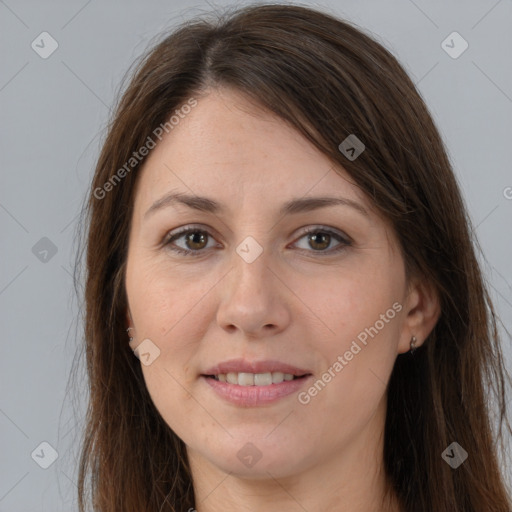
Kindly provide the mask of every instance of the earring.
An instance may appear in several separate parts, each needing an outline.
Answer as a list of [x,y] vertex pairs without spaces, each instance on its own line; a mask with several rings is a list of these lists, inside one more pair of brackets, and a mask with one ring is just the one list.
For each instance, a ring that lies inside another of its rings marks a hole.
[[417,340],[415,336],[413,335],[411,339],[410,346],[411,347],[410,349],[411,355],[416,349],[416,348],[415,344]]
[[[132,331],[132,327],[130,327],[126,329],[126,330],[128,334],[131,329]],[[129,342],[133,341],[133,337],[129,337]]]

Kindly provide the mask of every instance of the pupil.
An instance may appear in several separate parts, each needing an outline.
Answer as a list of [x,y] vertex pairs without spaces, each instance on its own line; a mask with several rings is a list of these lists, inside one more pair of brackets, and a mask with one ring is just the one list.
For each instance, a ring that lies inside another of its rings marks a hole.
[[[325,233],[319,234],[321,235],[315,234],[311,236],[310,237],[310,241],[314,244],[320,243],[323,246],[319,248],[324,248],[328,247],[330,240],[330,235]],[[326,242],[322,244],[322,242],[319,242],[320,238],[324,237],[324,241],[326,238]]]
[[[188,241],[192,243],[193,244],[198,244],[205,243],[205,237],[204,233],[199,232],[195,232],[193,233],[189,233],[188,238],[187,236]],[[199,241],[198,241],[196,237],[199,237]],[[197,249],[199,247],[193,247]]]

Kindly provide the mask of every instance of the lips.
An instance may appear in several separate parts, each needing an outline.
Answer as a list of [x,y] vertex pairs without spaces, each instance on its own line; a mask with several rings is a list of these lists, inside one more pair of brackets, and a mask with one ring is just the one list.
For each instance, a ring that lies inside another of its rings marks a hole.
[[308,370],[275,360],[257,361],[252,362],[241,359],[234,359],[217,364],[207,369],[200,377],[220,398],[232,404],[243,407],[251,407],[269,405],[296,393],[305,386],[313,375]]

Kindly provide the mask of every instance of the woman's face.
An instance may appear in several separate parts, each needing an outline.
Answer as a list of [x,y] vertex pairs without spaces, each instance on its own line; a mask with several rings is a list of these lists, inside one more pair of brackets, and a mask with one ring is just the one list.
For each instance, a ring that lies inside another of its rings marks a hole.
[[[251,105],[240,94],[223,89],[200,99],[150,153],[138,180],[132,221],[126,275],[129,320],[141,362],[145,381],[154,404],[171,429],[186,443],[190,458],[229,473],[257,477],[294,475],[340,456],[357,446],[363,449],[374,446],[384,427],[386,387],[397,354],[409,350],[410,332],[406,326],[408,293],[403,261],[393,232],[342,168],[335,172],[331,162],[285,122],[267,114],[251,110]],[[168,194],[186,194],[188,205]],[[337,202],[316,202],[314,198],[335,198]],[[191,229],[189,234],[175,234],[182,229]]]

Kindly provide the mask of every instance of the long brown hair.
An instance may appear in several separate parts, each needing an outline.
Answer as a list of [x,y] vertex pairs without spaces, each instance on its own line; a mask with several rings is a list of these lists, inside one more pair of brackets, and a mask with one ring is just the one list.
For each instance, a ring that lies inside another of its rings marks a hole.
[[[327,13],[296,5],[256,4],[186,22],[161,40],[137,64],[116,108],[97,164],[88,199],[85,298],[85,351],[89,385],[89,403],[79,469],[79,500],[81,512],[91,503],[96,512],[184,512],[194,506],[194,493],[184,444],[160,417],[145,386],[140,364],[127,343],[124,273],[137,174],[144,158],[118,180],[111,179],[178,107],[216,87],[232,87],[286,121],[339,166],[343,166],[384,217],[390,220],[397,234],[408,272],[430,281],[438,292],[442,313],[432,333],[415,353],[398,355],[389,383],[384,458],[388,478],[405,511],[511,512],[512,504],[500,468],[496,440],[503,442],[503,425],[511,432],[506,409],[505,391],[508,375],[503,363],[496,325],[497,321],[475,254],[472,227],[439,134],[419,93],[399,63],[389,52],[360,29]],[[440,455],[454,440],[470,454],[459,468],[453,470]],[[339,143],[354,133],[367,147],[353,162],[338,150]],[[493,414],[485,398],[492,393],[496,400],[498,432],[493,432]]]

